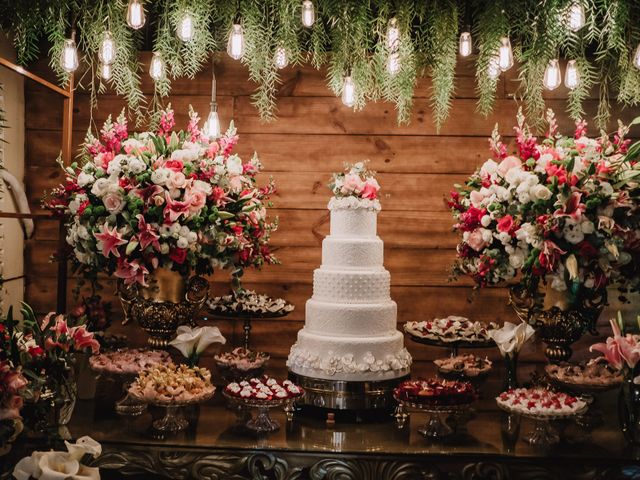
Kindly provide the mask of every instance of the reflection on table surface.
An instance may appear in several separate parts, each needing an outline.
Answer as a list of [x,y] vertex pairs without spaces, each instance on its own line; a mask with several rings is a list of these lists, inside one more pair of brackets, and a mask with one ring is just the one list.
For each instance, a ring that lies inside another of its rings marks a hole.
[[561,443],[547,450],[530,446],[521,439],[534,427],[531,420],[509,415],[497,409],[494,399],[499,389],[499,379],[494,379],[486,384],[484,394],[476,404],[470,417],[454,436],[435,442],[427,440],[418,433],[418,427],[426,422],[427,414],[413,412],[401,430],[393,418],[385,416],[374,423],[340,423],[329,425],[321,418],[296,414],[292,422],[287,422],[284,412],[277,409],[271,410],[271,416],[282,425],[279,431],[261,437],[240,428],[237,414],[227,407],[219,391],[213,399],[198,407],[186,407],[185,413],[192,423],[185,432],[159,439],[150,428],[152,417],[162,414],[161,410],[151,409],[139,417],[119,417],[114,413],[112,400],[103,395],[92,401],[78,401],[69,429],[73,437],[88,435],[105,444],[129,446],[149,445],[200,449],[267,450],[298,452],[337,452],[354,454],[419,455],[480,455],[514,457],[571,458],[587,458],[592,461],[627,461],[640,458],[640,452],[626,445],[618,426],[617,407],[617,391],[607,392],[598,398],[597,404],[603,415],[603,424],[591,430],[579,426],[573,421],[553,422],[561,436]]

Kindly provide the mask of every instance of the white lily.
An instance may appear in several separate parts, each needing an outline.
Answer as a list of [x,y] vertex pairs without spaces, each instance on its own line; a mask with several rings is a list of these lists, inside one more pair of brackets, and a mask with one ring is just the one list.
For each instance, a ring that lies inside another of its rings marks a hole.
[[226,340],[218,328],[209,326],[193,328],[188,326],[181,326],[176,330],[177,336],[169,343],[181,352],[185,358],[189,359],[192,364],[196,364],[203,351],[213,343],[218,343],[225,344]]
[[497,329],[493,329],[488,332],[488,334],[495,342],[503,357],[517,354],[525,343],[532,337],[535,331],[529,324],[522,322],[517,325],[510,322],[504,322],[503,328]]

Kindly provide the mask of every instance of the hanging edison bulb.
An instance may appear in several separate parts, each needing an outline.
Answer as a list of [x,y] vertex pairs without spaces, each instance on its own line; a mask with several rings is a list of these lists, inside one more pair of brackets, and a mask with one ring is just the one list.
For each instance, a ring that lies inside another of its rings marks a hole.
[[98,57],[101,63],[105,65],[110,65],[114,62],[115,58],[116,51],[115,42],[112,35],[110,31],[106,30],[104,34],[103,38],[98,51]]
[[492,57],[489,61],[487,68],[487,76],[492,80],[496,80],[499,78],[501,71],[499,65],[499,58],[497,55]]
[[99,67],[100,74],[101,78],[105,80],[109,80],[111,78],[112,74],[112,65],[110,64],[101,63]]
[[640,70],[640,44],[639,44],[635,51],[633,60],[633,64],[636,68]]
[[579,85],[580,81],[580,75],[579,70],[577,64],[575,60],[570,60],[567,64],[564,79],[564,84],[568,89],[573,90]]
[[398,52],[393,52],[388,56],[387,63],[387,70],[389,74],[393,76],[399,72],[401,68],[400,56]]
[[276,67],[279,69],[281,69],[285,68],[288,64],[288,57],[287,52],[285,48],[281,46],[279,46],[276,50],[275,55],[275,59],[274,59]]
[[303,26],[308,28],[313,26],[315,22],[316,18],[314,5],[311,0],[304,0],[302,3],[301,15],[301,19]]
[[79,64],[78,53],[75,41],[72,37],[71,39],[66,39],[64,42],[63,48],[60,55],[60,65],[62,69],[68,73],[72,73],[78,68]]
[[502,37],[500,41],[499,53],[498,54],[499,60],[498,65],[500,70],[504,72],[510,69],[514,64],[514,60],[513,53],[509,37]]
[[178,23],[177,28],[176,34],[180,40],[186,43],[191,41],[194,37],[195,32],[193,18],[189,13],[187,13],[181,17]]
[[345,76],[343,84],[343,89],[341,98],[344,105],[348,107],[353,107],[355,104],[355,85],[353,81],[351,76]]
[[127,14],[127,24],[132,28],[137,30],[143,27],[146,20],[145,15],[144,8],[140,0],[130,0],[128,5]]
[[576,32],[583,28],[585,24],[586,16],[584,7],[580,1],[574,1],[570,6],[567,13],[567,19],[568,27],[571,31]]
[[204,125],[203,134],[210,139],[218,139],[221,135],[221,128],[219,118],[217,111],[217,104],[212,103],[210,112]]
[[154,52],[150,65],[149,70],[149,74],[154,81],[157,81],[163,79],[165,75],[165,65],[161,55],[159,52]]
[[460,34],[459,43],[459,54],[463,57],[469,56],[472,52],[473,47],[471,33],[469,32],[464,32]]
[[398,50],[399,46],[400,36],[400,32],[397,19],[394,17],[389,20],[387,28],[386,37],[386,44],[388,49],[392,52]]
[[550,90],[554,90],[561,85],[561,73],[558,59],[553,59],[549,61],[544,73],[543,84],[546,89]]
[[238,60],[242,58],[244,54],[245,50],[245,43],[243,31],[241,24],[234,24],[229,35],[228,43],[227,48],[227,52],[233,59]]

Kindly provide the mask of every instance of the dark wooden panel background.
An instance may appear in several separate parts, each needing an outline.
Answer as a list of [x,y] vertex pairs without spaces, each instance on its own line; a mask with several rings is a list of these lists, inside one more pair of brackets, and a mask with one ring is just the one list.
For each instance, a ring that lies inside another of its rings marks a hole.
[[[385,243],[385,264],[392,277],[392,295],[399,305],[398,323],[452,314],[488,321],[516,320],[506,301],[506,291],[500,287],[484,290],[470,303],[471,283],[465,279],[455,283],[448,282],[448,268],[452,261],[457,238],[451,231],[452,220],[442,198],[489,156],[487,138],[497,121],[501,132],[511,143],[518,104],[513,98],[518,86],[513,71],[499,82],[495,112],[487,118],[475,113],[476,95],[472,60],[461,60],[456,74],[456,97],[452,103],[451,116],[437,135],[429,108],[430,79],[422,78],[416,89],[412,123],[398,127],[393,104],[371,103],[361,112],[350,111],[326,88],[325,73],[304,65],[283,70],[278,98],[278,121],[262,124],[248,97],[254,88],[243,65],[222,54],[216,66],[219,110],[223,125],[233,118],[241,136],[237,151],[246,159],[256,150],[265,166],[264,177],[273,176],[279,188],[271,214],[280,218],[281,227],[272,240],[282,264],[246,274],[246,286],[276,296],[283,296],[297,306],[295,312],[285,319],[253,322],[253,347],[272,352],[274,371],[283,372],[287,353],[304,321],[304,305],[312,290],[312,272],[321,262],[321,241],[328,232],[327,185],[330,173],[341,169],[343,163],[369,159],[377,172],[383,189],[383,210],[379,219],[379,234]],[[37,212],[43,192],[60,182],[64,175],[55,163],[60,144],[62,100],[31,83],[27,83],[26,102],[27,191],[32,206]],[[48,261],[57,244],[57,227],[53,221],[37,223],[35,237],[28,242],[26,251],[27,299],[40,313],[55,307],[56,266]],[[210,104],[210,67],[193,79],[173,80],[171,100],[179,128],[185,128],[189,103],[206,118]],[[74,112],[74,144],[79,145],[91,121],[99,126],[109,114],[117,115],[125,103],[111,91],[99,97],[98,108],[91,113],[88,93],[78,90]],[[562,87],[548,96],[548,107],[555,108],[563,133],[573,133],[573,123],[564,112],[567,90]],[[414,372],[427,373],[431,368],[431,360],[444,352],[406,342],[416,361]],[[241,322],[214,321],[232,343],[239,344],[242,333]],[[216,296],[228,290],[227,275],[222,271],[213,277],[212,292]],[[144,343],[144,334],[135,327],[122,327],[117,324],[113,329],[126,332],[133,343]],[[143,88],[150,99],[154,87],[146,73],[149,56],[143,54]],[[119,304],[113,297],[114,279],[105,279],[105,297],[113,299],[115,312],[119,314]],[[529,346],[524,356],[536,362],[542,359],[540,344]],[[640,114],[639,109],[617,110],[615,117],[627,121]],[[594,114],[598,102],[593,98],[587,101],[588,116]],[[44,61],[35,68],[41,73],[50,75]],[[582,356],[591,338],[584,339],[578,348]],[[495,358],[496,352],[481,352]],[[609,312],[600,321],[606,324]],[[634,304],[624,310],[636,310]]]

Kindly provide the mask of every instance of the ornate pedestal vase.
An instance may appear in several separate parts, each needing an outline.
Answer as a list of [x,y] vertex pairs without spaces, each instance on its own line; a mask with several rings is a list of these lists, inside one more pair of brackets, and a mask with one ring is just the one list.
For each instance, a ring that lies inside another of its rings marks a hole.
[[164,269],[160,269],[150,276],[147,287],[141,287],[137,284],[127,285],[120,283],[118,287],[118,292],[125,314],[125,323],[132,321],[136,322],[149,334],[148,343],[152,348],[161,348],[166,347],[173,336],[178,326],[185,324],[193,324],[197,313],[202,308],[208,297],[209,284],[207,280],[200,276],[192,276],[187,280],[178,273]]
[[572,354],[571,345],[587,332],[596,334],[596,323],[607,302],[607,293],[605,288],[589,294],[590,290],[584,290],[574,303],[570,303],[568,297],[561,292],[557,292],[550,288],[533,295],[519,286],[509,289],[509,303],[514,309],[520,320],[528,323],[534,327],[538,335],[546,344],[545,353],[550,362],[556,363],[569,360]]

